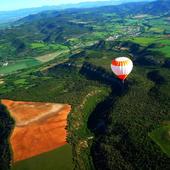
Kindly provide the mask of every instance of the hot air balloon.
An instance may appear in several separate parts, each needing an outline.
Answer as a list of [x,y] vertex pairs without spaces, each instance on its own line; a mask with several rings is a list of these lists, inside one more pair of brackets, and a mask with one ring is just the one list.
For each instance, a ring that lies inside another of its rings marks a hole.
[[133,68],[133,64],[131,60],[129,58],[125,57],[119,57],[117,58],[113,60],[112,59],[111,68],[112,70],[115,75],[124,82],[124,81],[130,73],[131,72]]

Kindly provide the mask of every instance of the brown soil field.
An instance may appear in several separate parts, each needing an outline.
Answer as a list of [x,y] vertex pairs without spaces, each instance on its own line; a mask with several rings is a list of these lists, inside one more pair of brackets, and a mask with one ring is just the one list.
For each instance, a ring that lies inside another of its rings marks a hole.
[[37,60],[43,62],[44,63],[54,59],[61,55],[61,54],[69,52],[69,50],[60,50],[60,51],[48,54],[36,57]]
[[52,150],[65,144],[66,144],[66,138],[67,134],[66,129],[67,121],[67,117],[71,109],[71,106],[66,104],[47,103],[33,102],[12,101],[10,100],[1,100],[1,103],[7,107],[15,121],[15,127],[12,133],[10,138],[10,142],[12,147],[13,155],[13,162],[23,160]]

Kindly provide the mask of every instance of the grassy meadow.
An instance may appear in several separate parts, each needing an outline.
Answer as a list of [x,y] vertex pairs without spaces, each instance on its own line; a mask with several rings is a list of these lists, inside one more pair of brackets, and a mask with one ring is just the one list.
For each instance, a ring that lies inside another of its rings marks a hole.
[[149,135],[156,144],[159,145],[163,152],[167,154],[170,158],[170,125],[168,126],[163,126],[155,130],[150,133],[149,134]]
[[0,69],[0,74],[8,74],[15,73],[16,71],[28,68],[42,64],[41,63],[40,61],[33,59],[35,58],[29,58],[31,59],[26,59],[15,61],[17,62],[13,61],[14,62],[10,63],[6,66],[1,66]]
[[65,145],[52,151],[47,152],[37,156],[31,158],[26,160],[20,161],[16,163],[13,165],[11,170],[73,170],[72,153],[72,147],[68,144]]

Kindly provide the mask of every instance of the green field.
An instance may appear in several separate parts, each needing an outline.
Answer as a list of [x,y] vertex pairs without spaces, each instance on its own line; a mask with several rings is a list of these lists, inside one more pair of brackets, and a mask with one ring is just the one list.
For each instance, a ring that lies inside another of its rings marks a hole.
[[163,152],[167,154],[170,158],[170,125],[168,126],[164,126],[155,130],[149,134],[149,135],[157,145],[159,145]]
[[73,170],[72,155],[72,150],[71,146],[67,144],[68,145],[64,145],[64,146],[57,149],[40,155],[23,161],[17,162],[12,168],[12,170]]
[[30,44],[31,49],[40,50],[38,49],[43,50],[68,50],[68,47],[60,44],[48,44],[41,42],[35,42]]
[[41,64],[42,63],[34,59],[30,58],[31,59],[26,59],[20,60],[14,63],[9,63],[8,66],[0,67],[0,74],[9,74],[17,71],[23,69],[27,68]]
[[148,31],[152,32],[157,33],[163,33],[164,29],[159,27],[153,27]]
[[158,38],[160,39],[155,39],[155,42],[152,42],[158,45],[157,47],[152,49],[152,51],[158,51],[162,53],[163,55],[164,56],[168,58],[170,57],[170,39],[165,39],[167,38],[163,39],[162,39]]
[[159,49],[159,51],[161,51],[164,55],[165,53],[165,56],[170,58],[170,46],[166,46]]
[[164,39],[157,41],[163,46],[159,48],[159,52],[160,51],[164,54],[165,54],[166,57],[170,57],[170,39]]
[[129,39],[129,40],[142,46],[147,46],[153,43],[159,45],[159,47],[157,47],[151,50],[156,51],[157,51],[157,50],[161,52],[166,56],[164,57],[170,57],[170,39],[158,37],[134,37],[136,38]]
[[156,42],[158,38],[156,37],[137,37],[129,40],[131,40],[131,41],[139,44],[143,46],[146,46],[150,44],[155,43],[155,40]]

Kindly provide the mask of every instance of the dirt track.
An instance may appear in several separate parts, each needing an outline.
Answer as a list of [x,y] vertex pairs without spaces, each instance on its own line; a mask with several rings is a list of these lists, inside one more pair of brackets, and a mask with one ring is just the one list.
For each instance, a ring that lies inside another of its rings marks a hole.
[[2,100],[2,104],[6,105],[12,116],[16,120],[16,125],[11,135],[10,140],[12,146],[13,152],[13,160],[14,162],[26,159],[40,154],[44,152],[47,152],[63,145],[66,144],[66,132],[65,128],[67,123],[67,117],[72,107],[69,105],[50,103],[27,102],[17,102],[9,100]]

